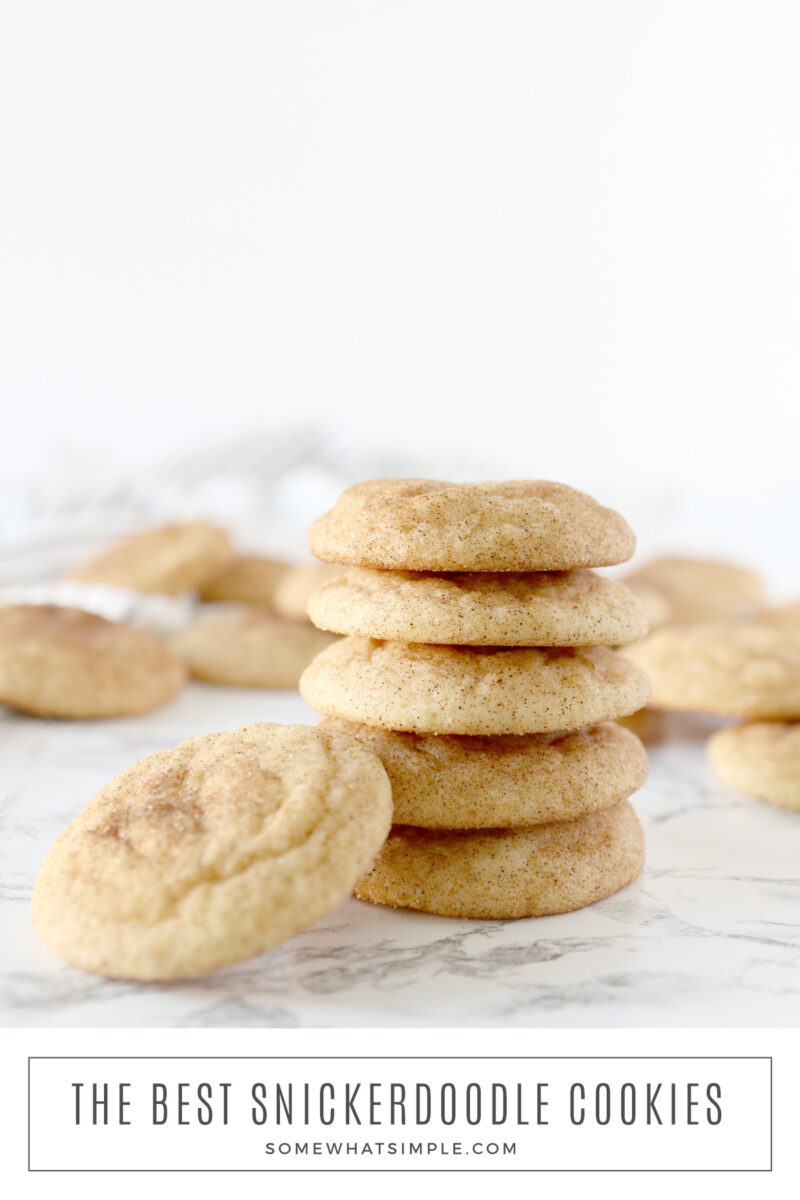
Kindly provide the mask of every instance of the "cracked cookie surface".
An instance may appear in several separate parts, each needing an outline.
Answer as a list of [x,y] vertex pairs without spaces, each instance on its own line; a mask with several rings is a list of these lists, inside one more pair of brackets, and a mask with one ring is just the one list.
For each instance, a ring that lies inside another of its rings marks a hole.
[[386,640],[457,645],[532,646],[558,646],[619,645],[637,641],[648,632],[647,614],[639,601],[624,584],[581,569],[563,572],[439,574],[355,568],[323,584],[310,600],[309,615],[317,627],[339,633]]
[[612,807],[642,786],[647,776],[647,758],[640,740],[611,722],[567,733],[494,736],[421,735],[384,730],[325,717],[320,724],[357,738],[382,760],[392,784],[395,823],[430,828],[488,828],[537,824],[566,820]]
[[631,804],[624,802],[614,808],[570,821],[524,828],[477,831],[433,831],[404,826],[394,827],[371,872],[357,884],[355,895],[374,904],[413,909],[450,917],[481,919],[510,919],[570,912],[609,896],[639,877],[644,865],[644,834]]
[[597,503],[592,497],[562,484],[539,480],[460,484],[418,479],[381,479],[359,483],[344,492],[331,510],[315,520],[309,532],[309,545],[314,555],[326,562],[387,569],[445,571],[538,571],[610,565],[626,561],[635,550],[635,537],[621,515]]
[[607,647],[563,648],[479,648],[426,645],[345,637],[318,655],[302,675],[299,690],[309,704],[325,715],[403,732],[469,734],[513,734],[575,729],[630,713],[644,706],[649,696],[649,681],[643,671]]
[[351,892],[354,883],[371,865],[391,826],[391,788],[381,762],[357,742],[336,732],[305,726],[253,724],[232,732],[203,735],[139,761],[103,788],[54,843],[39,872],[32,901],[33,925],[50,948],[71,964],[102,975],[143,980],[176,979],[211,971],[265,951],[322,917]]

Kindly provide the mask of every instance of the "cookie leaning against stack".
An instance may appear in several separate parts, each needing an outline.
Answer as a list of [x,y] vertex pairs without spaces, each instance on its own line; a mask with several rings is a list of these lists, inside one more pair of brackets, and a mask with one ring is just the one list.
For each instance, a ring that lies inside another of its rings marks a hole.
[[144,980],[178,979],[209,972],[268,950],[329,912],[342,899],[372,862],[390,827],[391,795],[387,774],[374,754],[336,731],[258,723],[230,732],[201,735],[136,762],[94,796],[53,845],[40,870],[33,893],[32,918],[38,933],[56,954],[77,967],[111,977]]
[[612,721],[643,706],[650,692],[646,674],[608,647],[637,641],[647,630],[644,608],[623,585],[595,575],[589,568],[623,562],[633,553],[634,537],[622,517],[565,485],[537,481],[460,485],[421,480],[386,480],[356,485],[312,526],[308,543],[319,558],[352,566],[317,590],[308,607],[311,618],[320,629],[347,635],[313,660],[301,679],[301,693],[330,726],[358,738],[382,759],[392,783],[395,826],[373,869],[355,888],[359,899],[463,918],[509,918],[571,911],[609,895],[638,877],[643,865],[643,831],[626,798],[644,782],[648,764],[640,741]]

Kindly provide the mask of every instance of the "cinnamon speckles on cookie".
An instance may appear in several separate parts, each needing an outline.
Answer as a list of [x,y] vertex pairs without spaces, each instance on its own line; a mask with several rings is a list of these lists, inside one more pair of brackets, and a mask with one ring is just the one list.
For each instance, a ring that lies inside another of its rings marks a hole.
[[325,717],[320,724],[356,738],[382,760],[391,781],[395,823],[428,828],[449,829],[524,826],[567,820],[615,806],[646,782],[647,758],[640,740],[611,721],[571,732],[496,736],[423,735],[386,730]]
[[610,810],[569,821],[516,829],[437,831],[395,826],[370,873],[357,884],[356,897],[376,904],[415,909],[448,917],[483,919],[508,919],[571,912],[610,895],[638,878],[644,864],[644,840],[642,828],[631,806],[626,801]]
[[625,585],[587,570],[526,573],[458,573],[442,574],[357,568],[338,574],[320,587],[311,598],[309,613],[316,626],[339,633],[385,640],[460,645],[529,646],[555,646],[622,645],[642,639],[648,631],[647,615],[642,604]]
[[322,652],[305,671],[300,682],[301,693],[310,705],[326,715],[397,730],[424,733],[489,734],[544,732],[576,728],[636,711],[646,703],[650,686],[646,674],[608,647],[516,649],[451,647],[389,642],[347,637]]
[[559,483],[535,480],[494,483],[456,484],[430,480],[385,479],[360,483],[344,492],[332,509],[314,522],[309,533],[309,547],[322,561],[386,569],[446,571],[538,571],[609,565],[626,561],[635,549],[635,537],[622,517],[585,494]]
[[103,975],[142,980],[178,979],[214,970],[265,951],[322,917],[350,893],[357,880],[370,867],[388,832],[391,818],[391,788],[381,762],[358,742],[335,731],[296,726],[254,724],[229,733],[202,735],[139,761],[101,790],[58,839],[42,864],[33,895],[33,920],[37,931],[54,952],[72,964]]

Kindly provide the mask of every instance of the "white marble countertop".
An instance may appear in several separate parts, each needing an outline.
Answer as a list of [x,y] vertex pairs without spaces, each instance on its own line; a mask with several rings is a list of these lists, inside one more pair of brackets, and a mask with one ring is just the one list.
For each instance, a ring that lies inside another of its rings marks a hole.
[[514,922],[456,921],[347,901],[326,919],[265,956],[192,983],[150,986],[102,980],[63,965],[37,940],[29,921],[29,897],[37,868],[51,841],[96,790],[134,760],[199,732],[236,727],[251,720],[314,722],[315,716],[297,694],[192,686],[168,707],[143,717],[106,722],[56,723],[0,712],[0,1024],[8,1026],[367,1026],[393,1025],[646,1026],[673,1025],[750,1026],[796,1024],[800,997],[800,818],[734,794],[713,779],[705,760],[704,738],[709,726],[674,720],[666,744],[651,748],[651,776],[634,801],[647,831],[647,868],[642,880],[615,896],[576,914]]

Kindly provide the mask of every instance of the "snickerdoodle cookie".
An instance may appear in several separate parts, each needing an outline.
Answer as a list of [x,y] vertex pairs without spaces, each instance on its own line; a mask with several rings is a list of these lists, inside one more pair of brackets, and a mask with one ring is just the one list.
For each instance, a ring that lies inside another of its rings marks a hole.
[[667,557],[657,559],[631,572],[626,578],[626,582],[651,588],[663,595],[669,607],[669,620],[678,623],[693,623],[719,619],[737,619],[752,614],[762,599],[762,580],[753,571],[727,563],[688,558]]
[[169,525],[132,535],[71,572],[65,577],[75,581],[102,583],[149,593],[177,594],[198,589],[223,569],[234,554],[226,531],[204,522],[199,521]]
[[81,610],[47,605],[13,605],[0,607],[0,702],[32,715],[68,719],[104,718],[137,714],[161,706],[179,691],[185,680],[185,672],[168,647],[147,632]]
[[495,828],[563,821],[614,806],[643,785],[647,774],[647,757],[637,737],[612,723],[590,726],[577,732],[476,737],[400,733],[325,717],[320,725],[354,736],[381,759],[391,780],[395,823],[430,828]]
[[510,919],[574,911],[612,894],[636,879],[643,869],[644,843],[643,830],[630,803],[624,802],[614,808],[568,821],[515,829],[440,831],[424,830],[406,826],[395,826],[370,872],[356,885],[355,896],[375,904],[415,909],[448,917],[487,919]]
[[625,585],[585,570],[526,574],[508,573],[433,574],[355,568],[323,585],[312,598],[308,611],[314,624],[325,630],[379,639],[441,644],[514,646],[621,645],[642,639],[649,629],[644,608]]
[[346,568],[328,564],[319,564],[310,566],[290,568],[279,582],[275,592],[274,603],[276,611],[286,618],[307,621],[309,617],[309,601],[326,582],[342,575]]
[[277,617],[260,607],[241,605],[211,605],[187,628],[176,635],[171,642],[172,649],[194,678],[212,683],[234,686],[270,688],[296,688],[302,673],[317,653],[331,644],[333,638],[310,625]]
[[754,722],[718,731],[709,741],[708,751],[711,764],[718,776],[731,787],[767,803],[800,812],[800,723]]
[[651,707],[775,720],[800,717],[800,635],[760,624],[743,625],[732,622],[717,622],[691,626],[671,626],[655,632],[643,641],[620,652],[650,675],[652,682]]
[[52,950],[71,964],[102,975],[143,980],[168,980],[205,973],[263,952],[322,917],[347,896],[374,859],[389,830],[391,817],[390,783],[380,762],[357,742],[334,731],[301,726],[253,724],[232,732],[199,736],[137,762],[98,793],[58,839],[42,864],[33,895],[33,925]]
[[300,692],[310,705],[325,715],[389,729],[421,733],[490,734],[527,733],[574,729],[636,711],[647,702],[650,687],[646,675],[617,652],[605,647],[567,648],[478,648],[425,645],[345,637],[322,652],[303,673]]
[[293,568],[286,562],[265,556],[251,555],[238,555],[220,572],[200,588],[201,597],[206,601],[236,602],[260,605],[273,609],[276,589],[283,576]]
[[446,571],[538,571],[609,565],[626,561],[633,554],[636,539],[624,519],[614,511],[599,505],[594,499],[563,484],[537,480],[459,484],[428,480],[387,479],[362,482],[345,491],[332,509],[314,522],[309,532],[309,547],[323,561],[386,569]]

